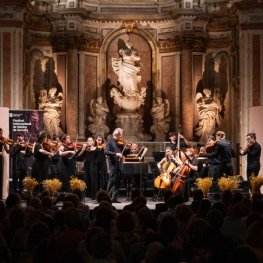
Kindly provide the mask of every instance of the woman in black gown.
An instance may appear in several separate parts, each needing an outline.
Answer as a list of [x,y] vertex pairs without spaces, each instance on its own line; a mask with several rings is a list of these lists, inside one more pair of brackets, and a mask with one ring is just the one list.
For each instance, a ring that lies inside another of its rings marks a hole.
[[[105,142],[102,136],[103,135],[97,135],[96,138],[95,143],[96,149],[97,155],[96,153],[95,168],[95,195],[100,189],[106,190],[107,188],[108,175],[107,172],[107,166],[106,157],[104,153],[104,150],[106,146]],[[102,185],[100,186],[100,180]]]
[[71,140],[70,142],[70,137],[68,134],[64,134],[61,138],[62,145],[59,149],[59,154],[61,157],[59,165],[59,178],[62,182],[62,191],[68,192],[70,189],[70,185],[69,180],[70,182],[70,176],[74,176],[75,178],[76,172],[76,160],[75,156],[71,157],[75,154],[75,148],[73,144],[72,146],[72,150],[70,146]]
[[92,137],[88,137],[87,142],[87,144],[83,145],[83,147],[81,151],[78,156],[79,156],[83,155],[85,160],[84,161],[84,180],[87,186],[86,195],[86,197],[90,197],[93,200],[95,200],[95,193],[96,195],[95,188],[95,166],[96,150],[95,152],[96,147],[94,147],[94,141]]
[[34,143],[32,151],[34,156],[34,161],[32,167],[32,177],[37,179],[36,180],[40,183],[39,184],[37,187],[39,193],[42,189],[41,184],[40,184],[42,181],[48,179],[49,164],[49,160],[53,155],[54,154],[49,151],[45,150],[43,145],[48,142],[47,141],[47,136],[46,132],[43,131],[38,134],[36,143]]

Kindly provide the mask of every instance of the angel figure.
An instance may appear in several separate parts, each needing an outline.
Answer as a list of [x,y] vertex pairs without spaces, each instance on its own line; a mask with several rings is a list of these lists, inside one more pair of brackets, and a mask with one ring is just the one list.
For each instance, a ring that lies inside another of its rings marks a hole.
[[44,124],[44,130],[49,134],[55,134],[59,136],[60,136],[64,133],[63,132],[60,126],[61,122],[60,118],[61,116],[61,111],[63,99],[63,94],[59,92],[56,96],[57,91],[57,87],[53,87],[51,88],[50,88],[48,94],[46,90],[42,90],[40,91],[39,104],[39,109],[43,110],[44,112],[43,120]]
[[106,103],[101,96],[97,98],[97,102],[93,99],[91,100],[90,105],[90,110],[91,116],[88,117],[88,120],[93,123],[89,125],[88,128],[91,133],[95,136],[99,134],[100,134],[105,138],[109,132],[109,129],[106,124],[106,119],[109,112],[109,109]]
[[221,123],[220,111],[222,110],[222,106],[219,101],[216,97],[211,97],[212,93],[210,89],[204,89],[203,92],[206,95],[204,96],[203,97],[201,93],[197,93],[196,97],[197,109],[199,113],[199,118],[198,122],[195,127],[195,135],[199,137],[199,141],[206,141],[207,137],[212,134],[214,133],[216,127],[218,127]]
[[166,137],[167,132],[168,134],[169,128],[169,123],[171,120],[170,116],[169,118],[170,106],[169,101],[165,98],[164,103],[161,97],[156,97],[156,101],[153,106],[151,110],[151,114],[153,119],[153,124],[150,128],[150,130],[155,136],[155,141],[165,141]]

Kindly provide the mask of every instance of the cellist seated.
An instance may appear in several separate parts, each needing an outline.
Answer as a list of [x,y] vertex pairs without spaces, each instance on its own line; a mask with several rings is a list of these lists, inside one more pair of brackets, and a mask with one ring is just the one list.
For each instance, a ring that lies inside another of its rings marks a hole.
[[178,154],[174,158],[178,166],[174,172],[177,175],[172,179],[173,184],[172,191],[173,192],[178,194],[178,190],[179,190],[184,202],[188,202],[189,201],[190,189],[190,184],[193,184],[199,176],[198,169],[198,160],[196,159],[197,155],[197,150],[193,148],[187,148],[185,152],[184,152],[180,158]]
[[170,187],[172,178],[174,174],[174,170],[176,169],[176,164],[172,148],[168,147],[167,146],[165,153],[165,157],[157,164],[158,168],[163,172],[155,179],[154,186],[159,189],[169,189]]

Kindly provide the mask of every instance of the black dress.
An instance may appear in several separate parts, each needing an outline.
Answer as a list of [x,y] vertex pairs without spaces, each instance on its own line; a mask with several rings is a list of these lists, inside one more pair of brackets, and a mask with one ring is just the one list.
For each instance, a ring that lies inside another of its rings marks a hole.
[[[32,151],[27,146],[26,149],[25,149],[18,144],[12,148],[12,150],[10,154],[11,158],[13,158],[12,168],[13,184],[13,188],[16,193],[17,189],[18,186],[19,190],[20,192],[23,188],[23,184],[22,182],[25,177],[26,177],[27,173],[27,158],[28,158],[32,155]],[[26,152],[25,154],[21,153],[24,149]],[[18,183],[18,178],[19,180],[19,186]]]
[[97,153],[97,151],[93,150],[85,150],[83,154],[84,154],[85,158],[84,163],[84,180],[87,186],[86,195],[86,197],[89,197],[93,199],[95,198],[95,193],[96,195],[95,188],[95,160]]
[[[66,192],[70,191],[70,184],[69,182],[71,178],[69,177],[74,176],[75,178],[76,174],[76,157],[71,158],[72,156],[72,154],[68,154],[66,155],[61,157],[61,158],[59,162],[59,179],[61,180],[62,184],[62,188],[61,190]],[[64,151],[70,151],[70,150],[67,145],[64,145]]]
[[46,155],[40,152],[41,149],[43,149],[41,144],[37,143],[36,144],[34,148],[34,161],[32,167],[32,177],[36,179],[39,183],[38,187],[37,185],[38,192],[42,190],[41,184],[40,183],[44,180],[48,179],[49,164],[49,160],[48,155]]
[[[107,166],[106,157],[104,153],[104,149],[101,149],[97,147],[96,149],[96,153],[95,168],[95,193],[101,189],[106,190],[107,188],[108,175],[107,172]],[[100,180],[101,182],[101,187],[100,184]]]

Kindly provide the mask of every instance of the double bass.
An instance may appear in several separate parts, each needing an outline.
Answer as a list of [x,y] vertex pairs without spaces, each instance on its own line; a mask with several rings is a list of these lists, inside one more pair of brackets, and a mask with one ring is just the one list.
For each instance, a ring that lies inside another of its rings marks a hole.
[[178,136],[177,141],[177,150],[175,150],[174,154],[180,159],[183,164],[182,165],[176,172],[175,177],[176,175],[176,179],[171,189],[171,191],[175,194],[180,194],[183,188],[185,180],[186,180],[190,171],[190,168],[186,163],[189,158],[187,156],[184,152],[180,150],[180,133],[182,130],[182,128],[180,124],[179,127]]
[[162,173],[156,178],[154,182],[154,186],[159,189],[163,189],[170,188],[172,177],[172,172],[175,170],[176,166],[171,160],[167,162],[165,162],[162,166]]

